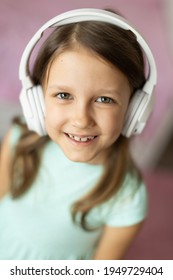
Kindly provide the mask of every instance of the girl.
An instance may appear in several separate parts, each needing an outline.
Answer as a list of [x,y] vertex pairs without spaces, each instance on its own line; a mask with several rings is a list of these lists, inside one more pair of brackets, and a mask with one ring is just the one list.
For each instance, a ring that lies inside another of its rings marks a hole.
[[143,53],[135,35],[130,30],[126,30],[113,24],[93,20],[67,24],[56,28],[46,40],[38,54],[31,74],[34,85],[41,85],[44,97],[45,111],[45,130],[47,135],[41,137],[36,133],[28,129],[24,121],[20,118],[14,118],[14,124],[2,143],[0,165],[0,259],[118,259],[122,259],[141,227],[146,216],[147,208],[147,197],[146,190],[138,170],[133,162],[129,152],[129,139],[122,135],[122,131],[126,114],[130,101],[136,90],[142,88],[145,82]]

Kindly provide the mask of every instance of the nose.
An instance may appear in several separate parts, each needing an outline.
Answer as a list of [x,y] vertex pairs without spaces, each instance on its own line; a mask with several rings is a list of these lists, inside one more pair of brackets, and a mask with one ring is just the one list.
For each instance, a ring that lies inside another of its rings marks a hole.
[[73,115],[72,113],[71,118],[72,126],[73,126],[80,129],[84,129],[88,128],[93,127],[95,122],[93,116],[91,105],[83,104],[76,104],[73,109]]

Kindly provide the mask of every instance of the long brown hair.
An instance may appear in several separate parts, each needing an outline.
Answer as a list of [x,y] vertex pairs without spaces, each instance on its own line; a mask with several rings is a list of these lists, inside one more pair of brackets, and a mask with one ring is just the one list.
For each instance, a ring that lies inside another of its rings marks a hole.
[[[64,50],[73,48],[76,43],[80,44],[100,56],[107,61],[121,70],[126,76],[132,89],[132,95],[135,90],[142,87],[145,81],[144,68],[144,63],[143,54],[134,34],[130,30],[125,30],[111,24],[91,21],[65,25],[55,29],[45,42],[40,50],[35,62],[32,73],[32,78],[35,85],[39,84],[43,85],[50,64],[54,57]],[[104,165],[104,172],[98,183],[92,191],[75,203],[72,207],[72,215],[75,221],[76,214],[81,211],[81,224],[83,228],[87,229],[86,220],[86,216],[92,208],[110,198],[119,188],[127,172],[132,173],[136,169],[130,156],[129,149],[129,140],[120,134],[118,139],[113,145],[107,158]],[[12,179],[11,190],[14,198],[21,196],[30,186],[36,177],[39,168],[41,151],[45,144],[49,141],[49,137],[40,137],[33,132],[28,131],[25,125],[21,124],[18,118],[14,121],[22,126],[23,130],[22,136],[17,146],[12,171]],[[16,169],[20,171],[21,180],[15,180]]]

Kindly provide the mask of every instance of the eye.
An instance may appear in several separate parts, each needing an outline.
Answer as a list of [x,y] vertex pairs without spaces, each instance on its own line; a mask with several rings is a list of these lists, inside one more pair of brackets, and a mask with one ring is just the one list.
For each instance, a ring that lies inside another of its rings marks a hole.
[[109,104],[107,103],[115,103],[113,99],[109,97],[103,96],[99,97],[97,100],[97,102]]
[[61,92],[57,94],[56,93],[56,97],[59,99],[67,100],[72,99],[72,98],[71,94],[65,92]]

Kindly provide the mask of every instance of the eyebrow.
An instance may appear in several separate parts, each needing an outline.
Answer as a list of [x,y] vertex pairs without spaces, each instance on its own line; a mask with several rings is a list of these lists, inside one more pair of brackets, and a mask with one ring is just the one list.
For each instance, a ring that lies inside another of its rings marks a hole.
[[99,89],[98,92],[101,92],[111,94],[115,94],[115,93],[119,95],[121,95],[119,91],[117,89],[113,88],[107,89],[109,88],[102,88],[104,89]]
[[48,86],[47,89],[47,90],[50,89],[54,89],[62,91],[70,91],[73,89],[69,87],[64,85],[50,85],[52,86]]
[[[97,92],[100,94],[101,93],[115,94],[115,93],[119,95],[121,95],[121,94],[117,89],[113,88],[107,89],[109,88],[101,88],[100,90],[99,88]],[[64,85],[52,85],[46,88],[49,89],[54,89],[63,90],[67,90],[71,91],[72,89],[71,87]]]

